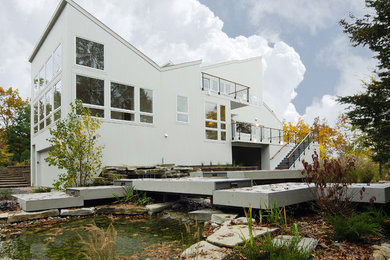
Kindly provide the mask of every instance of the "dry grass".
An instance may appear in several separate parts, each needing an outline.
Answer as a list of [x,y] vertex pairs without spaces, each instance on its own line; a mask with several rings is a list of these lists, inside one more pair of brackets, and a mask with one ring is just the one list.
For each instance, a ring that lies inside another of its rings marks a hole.
[[107,260],[116,259],[115,244],[116,243],[117,231],[111,223],[106,230],[102,228],[97,227],[96,224],[90,225],[86,228],[87,232],[88,232],[86,240],[80,236],[80,241],[85,247],[85,252],[81,253],[88,259],[99,260]]

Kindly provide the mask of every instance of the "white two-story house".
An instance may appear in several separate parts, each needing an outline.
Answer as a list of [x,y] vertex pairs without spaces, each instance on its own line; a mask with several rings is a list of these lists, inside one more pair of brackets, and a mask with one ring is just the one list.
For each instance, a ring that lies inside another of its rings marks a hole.
[[168,63],[161,67],[85,10],[71,0],[62,0],[34,49],[30,58],[31,66],[32,97],[31,134],[31,163],[32,185],[51,185],[58,175],[59,171],[56,167],[48,166],[44,159],[48,154],[50,147],[48,141],[50,128],[70,111],[69,104],[79,98],[87,108],[103,122],[99,131],[101,137],[99,142],[105,146],[103,153],[103,165],[149,165],[173,163],[177,165],[228,164],[256,165],[261,169],[274,169],[295,145],[283,143],[282,123],[270,109],[263,103],[263,92],[262,57],[255,57],[250,59],[226,62],[203,67],[201,60],[177,64]]

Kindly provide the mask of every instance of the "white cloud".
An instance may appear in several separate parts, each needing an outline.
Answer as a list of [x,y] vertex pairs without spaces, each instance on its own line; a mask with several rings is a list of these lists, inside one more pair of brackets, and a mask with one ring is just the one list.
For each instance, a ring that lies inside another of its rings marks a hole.
[[330,67],[338,68],[340,75],[335,87],[333,94],[325,95],[319,100],[315,99],[311,105],[306,108],[304,118],[311,123],[316,116],[327,118],[329,123],[332,124],[336,123],[338,116],[343,113],[346,106],[339,103],[336,100],[338,96],[343,96],[352,95],[363,90],[362,85],[362,80],[368,81],[371,73],[376,65],[376,60],[369,58],[365,58],[361,56],[354,54],[354,50],[348,47],[350,43],[345,35],[337,36],[330,45],[319,52],[317,59]]
[[253,0],[249,2],[243,2],[249,6],[251,23],[258,25],[267,19],[272,16],[279,16],[276,18],[287,22],[289,25],[304,28],[308,28],[313,35],[320,30],[328,27],[336,22],[341,18],[345,16],[341,7],[346,6],[358,16],[362,13],[358,10],[362,10],[364,6],[364,1],[362,0],[347,1],[331,0],[324,1],[320,0],[303,0],[289,1],[283,0],[261,1]]

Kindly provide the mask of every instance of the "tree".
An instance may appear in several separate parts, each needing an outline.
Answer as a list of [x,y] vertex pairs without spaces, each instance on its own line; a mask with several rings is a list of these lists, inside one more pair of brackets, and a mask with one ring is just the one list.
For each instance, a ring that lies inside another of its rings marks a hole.
[[296,125],[292,124],[291,122],[285,123],[283,127],[284,135],[284,141],[286,142],[290,141],[290,142],[294,141],[297,143],[301,141],[311,132],[313,132],[320,145],[320,158],[328,158],[333,155],[342,153],[347,143],[344,137],[340,131],[336,128],[330,127],[325,118],[321,120],[317,117],[315,118],[312,126],[306,124],[302,118],[299,119]]
[[363,142],[365,146],[372,149],[372,159],[380,164],[380,173],[382,173],[382,165],[389,164],[390,158],[390,1],[386,0],[366,0],[366,6],[374,10],[363,17],[365,18],[357,18],[351,14],[350,17],[353,21],[349,23],[344,19],[340,21],[340,25],[344,28],[344,32],[348,34],[351,42],[355,47],[359,45],[366,46],[376,53],[374,57],[378,60],[377,70],[374,71],[375,76],[368,82],[363,82],[364,92],[350,96],[340,97],[337,101],[349,105],[347,115],[351,121],[351,125],[355,126],[365,134]]
[[76,100],[74,104],[70,103],[71,111],[67,117],[57,121],[55,127],[50,130],[51,137],[47,140],[52,145],[52,149],[48,152],[49,156],[44,160],[50,164],[56,166],[60,169],[65,169],[66,173],[60,174],[58,180],[53,184],[57,189],[75,186],[85,186],[93,177],[96,173],[101,171],[101,159],[103,146],[99,146],[97,143],[99,137],[96,133],[101,124],[100,120],[91,116],[89,109],[83,107],[80,100]]
[[19,108],[16,112],[17,113],[15,117],[12,121],[11,125],[9,125],[6,131],[5,140],[8,147],[9,152],[12,153],[12,161],[17,162],[25,162],[30,160],[30,116],[31,110],[29,104],[25,104]]

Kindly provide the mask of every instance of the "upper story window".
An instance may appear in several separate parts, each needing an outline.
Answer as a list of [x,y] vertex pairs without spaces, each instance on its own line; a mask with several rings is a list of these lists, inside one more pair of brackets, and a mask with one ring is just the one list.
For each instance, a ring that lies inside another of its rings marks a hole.
[[104,45],[102,44],[91,41],[76,37],[76,64],[85,66],[101,70],[104,70]]
[[76,98],[79,99],[83,102],[84,106],[90,108],[91,115],[100,117],[104,117],[104,80],[77,75],[76,76]]
[[153,90],[146,89],[142,88],[140,88],[140,95],[139,93],[140,101],[140,122],[147,123],[153,123]]
[[38,96],[41,91],[55,78],[61,69],[62,65],[62,45],[60,44],[42,67],[39,72],[34,78],[33,83],[33,97],[34,97]]
[[134,108],[134,87],[116,83],[111,82],[111,118],[113,119],[131,121],[135,121]]
[[205,102],[205,129],[206,139],[213,140],[220,140],[225,141],[226,139],[226,107],[223,105],[218,105],[214,103],[209,102]]
[[177,121],[180,122],[185,122],[185,123],[189,122],[189,114],[188,101],[188,97],[178,95],[177,98]]

